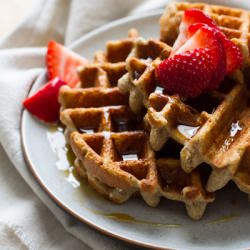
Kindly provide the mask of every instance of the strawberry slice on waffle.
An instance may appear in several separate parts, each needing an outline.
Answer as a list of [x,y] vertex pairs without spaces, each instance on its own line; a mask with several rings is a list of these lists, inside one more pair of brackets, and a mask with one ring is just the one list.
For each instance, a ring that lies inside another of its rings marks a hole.
[[180,33],[175,43],[170,57],[161,63],[157,70],[157,75],[162,86],[171,94],[179,94],[185,97],[195,97],[208,90],[212,90],[218,88],[225,76],[241,66],[243,58],[239,48],[221,32],[212,19],[211,19],[200,10],[193,9],[185,11],[180,27]]

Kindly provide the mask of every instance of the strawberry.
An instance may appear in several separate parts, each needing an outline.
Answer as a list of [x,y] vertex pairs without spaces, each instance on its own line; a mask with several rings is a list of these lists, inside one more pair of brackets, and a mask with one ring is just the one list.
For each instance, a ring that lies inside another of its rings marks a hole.
[[59,90],[62,85],[66,85],[66,83],[57,77],[50,81],[40,89],[33,95],[25,100],[23,102],[24,107],[31,113],[38,118],[46,122],[54,122],[58,121],[59,117],[59,113],[60,105],[58,101],[58,98]]
[[79,80],[76,70],[77,67],[81,65],[85,65],[87,62],[87,60],[77,54],[54,41],[50,41],[48,45],[48,48],[46,58],[48,73],[49,80],[51,80],[55,77],[59,77],[64,81],[71,87],[74,87]]
[[199,23],[189,26],[188,31],[188,37],[190,37],[190,39],[178,50],[181,51],[186,48],[191,49],[195,46],[197,46],[203,48],[208,48],[213,49],[215,60],[213,61],[218,63],[214,63],[214,73],[210,83],[207,89],[210,90],[218,88],[218,87],[220,83],[224,78],[226,73],[226,56],[224,46],[222,42],[221,41],[220,32],[219,32],[215,29],[210,27],[205,24]]
[[229,39],[225,36],[225,34],[219,31],[217,31],[217,35],[221,40],[224,46],[225,51],[226,55],[226,74],[230,74],[231,73],[236,69],[240,68],[243,62],[243,56],[239,48]]
[[210,49],[198,48],[191,51],[186,51],[179,54],[176,54],[168,59],[167,59],[160,64],[157,70],[157,75],[160,82],[162,86],[166,89],[167,93],[171,94],[175,94],[177,93],[185,97],[195,97],[202,93],[206,89],[210,82],[212,78],[214,70],[213,62],[217,64],[214,57],[214,52]]
[[215,22],[209,17],[201,11],[197,9],[190,9],[185,11],[179,29],[180,30],[179,35],[173,46],[173,48],[171,54],[172,55],[185,43],[188,38],[187,32],[190,25],[197,23],[202,23],[206,24],[211,27],[215,28],[217,27]]
[[160,82],[166,89],[170,93],[177,93],[186,97],[194,97],[200,94],[205,90],[218,87],[219,84],[225,75],[226,67],[226,63],[224,47],[213,28],[211,28],[204,24],[195,24],[190,26],[187,32],[187,37],[189,38],[183,46],[172,56],[161,63],[158,68],[157,73]]
[[195,9],[190,9],[185,11],[183,17],[182,21],[180,25],[180,32],[178,37],[174,45],[172,50],[171,55],[175,54],[180,48],[180,47],[184,45],[190,37],[190,25],[200,23],[205,24],[214,29],[214,32],[217,32],[217,36],[220,40],[222,44],[223,43],[226,54],[226,74],[230,73],[241,66],[243,59],[242,54],[239,48],[231,41],[224,34],[212,19],[203,12],[201,10]]

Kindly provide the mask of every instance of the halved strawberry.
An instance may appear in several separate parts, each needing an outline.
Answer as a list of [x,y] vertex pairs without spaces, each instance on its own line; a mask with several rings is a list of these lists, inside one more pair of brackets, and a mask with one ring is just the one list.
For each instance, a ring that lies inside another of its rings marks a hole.
[[210,90],[218,88],[218,87],[220,83],[224,78],[226,74],[226,55],[224,46],[223,42],[221,42],[220,32],[213,28],[205,24],[199,23],[189,26],[188,31],[188,38],[190,37],[184,45],[178,50],[181,51],[187,49],[191,49],[196,46],[203,48],[206,48],[213,49],[214,57],[215,58],[214,63],[214,73],[210,83],[207,89]]
[[190,9],[185,11],[183,16],[182,21],[179,28],[179,35],[174,44],[173,47],[171,54],[172,55],[185,43],[188,38],[188,29],[190,25],[197,23],[202,23],[206,24],[211,27],[215,28],[218,27],[214,21],[211,18],[201,11],[197,9]]
[[59,113],[60,105],[58,101],[58,96],[60,87],[67,84],[65,82],[61,80],[57,77],[50,81],[40,89],[33,95],[25,100],[23,102],[24,107],[31,113],[38,118],[46,122],[54,122],[58,121],[59,117]]
[[165,89],[171,93],[176,93],[188,97],[194,97],[200,94],[205,90],[212,88],[216,88],[224,77],[226,70],[226,64],[225,53],[223,45],[212,28],[204,24],[195,24],[190,27],[187,33],[188,39],[184,45],[172,56],[161,63],[158,68],[157,72],[160,82],[165,88]]
[[51,80],[55,77],[59,77],[69,85],[69,86],[74,87],[79,80],[76,70],[77,67],[81,65],[85,65],[88,61],[86,59],[71,51],[63,46],[52,40],[52,41],[49,42],[48,47],[46,59],[48,72],[49,80]]
[[162,62],[159,66],[157,70],[157,75],[160,82],[162,86],[166,89],[167,93],[172,94],[179,94],[185,97],[195,97],[202,93],[205,89],[206,90],[212,78],[214,71],[214,63],[217,63],[212,49],[198,48],[191,51],[182,52],[171,57]]
[[[200,23],[205,24],[214,29],[214,32],[217,31],[217,36],[220,40],[222,44],[223,43],[226,55],[226,74],[230,73],[241,66],[243,59],[242,54],[239,48],[229,39],[224,34],[212,19],[203,12],[201,10],[195,9],[190,9],[185,11],[183,17],[182,21],[180,25],[180,32],[178,37],[175,43],[174,43],[171,55],[175,54],[180,48],[182,46],[183,46],[190,37],[190,27],[194,24]],[[197,30],[197,26],[195,29]]]
[[225,51],[226,55],[226,74],[228,74],[232,73],[235,69],[239,69],[241,66],[243,62],[243,56],[241,50],[229,39],[225,36],[225,34],[220,31],[217,31],[217,35],[221,40],[224,46]]

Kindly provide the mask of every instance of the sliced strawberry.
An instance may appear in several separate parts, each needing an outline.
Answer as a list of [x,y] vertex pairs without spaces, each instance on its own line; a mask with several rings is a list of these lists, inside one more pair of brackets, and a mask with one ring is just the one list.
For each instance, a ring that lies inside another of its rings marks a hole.
[[176,93],[188,97],[194,97],[202,93],[203,91],[217,88],[225,76],[226,68],[226,60],[224,47],[214,29],[204,24],[194,24],[189,27],[187,34],[188,41],[172,56],[159,65],[158,71],[157,71],[160,82],[170,93]]
[[[242,61],[242,55],[240,51],[222,32],[212,19],[205,15],[202,11],[193,9],[185,11],[180,27],[180,33],[175,43],[170,57],[160,64],[157,73],[161,84],[171,93],[176,93],[188,97],[194,97],[198,95],[203,91],[216,89],[222,81],[226,75],[241,65]],[[193,56],[195,58],[189,58]]]
[[179,94],[185,97],[195,97],[202,93],[208,87],[213,76],[214,70],[214,63],[218,64],[214,56],[215,52],[211,49],[202,48],[198,48],[191,51],[186,51],[175,55],[167,59],[160,64],[157,70],[157,75],[160,82],[162,86],[166,89],[167,93],[172,94]]
[[[194,49],[199,48],[218,49],[222,48],[223,50],[223,46],[217,36],[213,29],[206,25],[201,23],[197,23],[190,26],[187,33],[187,40],[183,46],[178,49],[175,54],[181,53],[182,52],[194,50]],[[218,53],[217,57],[223,56],[222,55]]]
[[226,55],[226,74],[228,74],[235,70],[236,69],[240,68],[243,62],[243,56],[239,48],[229,39],[225,36],[225,34],[220,31],[217,31],[217,35],[221,40],[224,46],[225,51]]
[[188,30],[188,38],[190,37],[185,44],[181,47],[177,53],[180,51],[187,49],[192,49],[196,46],[202,48],[208,48],[213,50],[215,59],[214,62],[214,73],[210,83],[207,89],[210,90],[218,88],[218,87],[220,83],[224,78],[226,73],[226,55],[224,45],[221,41],[220,32],[213,28],[212,28],[205,24],[199,23],[190,26]]
[[87,60],[77,54],[54,41],[50,41],[48,45],[48,47],[46,59],[49,79],[51,80],[55,77],[59,77],[69,85],[69,86],[74,87],[79,80],[76,70],[77,67],[81,65],[85,65],[87,62]]
[[189,26],[196,23],[202,23],[206,24],[211,27],[216,28],[217,28],[216,24],[211,18],[201,11],[197,9],[190,9],[185,11],[183,16],[182,21],[179,28],[179,35],[174,44],[173,47],[171,54],[172,55],[186,42],[188,34],[187,34]]
[[50,81],[40,89],[33,95],[25,100],[23,102],[24,107],[31,113],[38,118],[46,122],[54,122],[58,121],[59,117],[59,113],[60,105],[58,101],[58,98],[59,90],[62,85],[66,85],[66,83],[57,77]]
[[226,74],[230,73],[241,66],[243,59],[242,54],[239,48],[231,41],[224,34],[212,19],[209,17],[203,12],[197,9],[195,9],[185,10],[182,21],[180,25],[180,32],[178,37],[174,45],[173,44],[173,49],[171,53],[171,55],[175,54],[185,43],[190,37],[190,28],[193,24],[202,23],[207,25],[217,31],[217,37],[219,37],[220,41],[223,43],[226,54]]

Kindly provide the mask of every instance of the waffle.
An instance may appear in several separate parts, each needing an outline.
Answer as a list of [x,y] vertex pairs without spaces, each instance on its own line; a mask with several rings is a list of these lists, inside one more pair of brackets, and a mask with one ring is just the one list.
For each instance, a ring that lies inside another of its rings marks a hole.
[[179,154],[181,147],[177,143],[170,139],[164,146],[161,150],[155,153],[156,164],[159,177],[159,195],[166,198],[170,200],[179,201],[183,202],[185,204],[186,210],[190,218],[195,219],[200,219],[204,213],[205,210],[208,204],[214,201],[214,193],[208,193],[205,189],[205,185],[207,178],[207,176],[205,172],[198,169],[195,170],[190,173],[185,173],[181,167],[181,163],[179,158]]
[[[143,123],[143,117],[144,113],[134,114],[128,105],[129,97],[127,93],[121,93],[117,86],[118,79],[128,74],[125,67],[125,60],[139,41],[134,36],[124,40],[108,42],[107,51],[95,53],[94,62],[78,69],[80,81],[76,88],[72,89],[64,85],[60,90],[59,100],[61,105],[60,119],[65,126],[65,136],[76,157],[74,165],[79,175],[83,178],[87,178],[90,185],[107,198],[116,203],[123,203],[134,195],[140,194],[148,205],[155,206],[159,203],[161,197],[182,202],[185,204],[189,216],[194,219],[199,219],[203,214],[208,203],[214,200],[213,194],[206,192],[204,182],[198,170],[188,174],[181,170],[179,156],[174,158],[172,154],[166,154],[165,150],[156,154],[150,146],[148,134]],[[119,51],[120,58],[116,52]]]
[[244,61],[244,66],[246,67],[250,65],[250,59],[249,55],[250,47],[250,12],[242,9],[231,8],[223,6],[209,5],[210,4],[200,3],[176,2],[172,2],[166,6],[165,12],[162,16],[160,20],[160,37],[162,41],[163,41],[172,46],[178,35],[179,29],[179,25],[182,19],[182,16],[185,10],[192,8],[200,9],[210,16],[216,23],[229,39],[231,39],[234,43],[240,47],[243,55]]
[[250,123],[249,94],[244,84],[238,84],[231,80],[226,79],[219,90],[208,93],[194,99],[180,100],[179,96],[170,96],[165,93],[152,93],[149,98],[150,106],[144,119],[147,124],[150,131],[150,144],[154,150],[160,150],[170,138],[184,146],[180,153],[181,165],[185,172],[190,173],[202,163],[204,162],[212,167],[212,171],[208,179],[206,188],[210,193],[222,188],[232,179],[241,190],[249,194],[250,193],[249,170],[249,160],[248,156],[250,141]]
[[75,164],[78,173],[83,177],[87,177],[90,184],[99,192],[114,202],[121,203],[125,201],[135,193],[140,192],[142,196],[149,205],[154,206],[159,202],[159,196],[155,195],[157,185],[157,175],[153,152],[149,147],[148,138],[147,134],[140,128],[142,119],[138,119],[131,111],[128,107],[128,95],[122,93],[118,90],[117,83],[119,78],[126,73],[125,65],[125,61],[133,46],[134,36],[127,39],[119,41],[111,41],[106,46],[108,51],[104,52],[99,51],[95,55],[94,62],[78,69],[80,82],[75,89],[71,89],[65,86],[60,89],[59,100],[62,111],[60,116],[62,123],[66,126],[65,135],[77,158]]
[[129,104],[132,110],[136,113],[140,113],[144,106],[148,108],[148,97],[151,92],[153,92],[156,85],[155,73],[155,69],[160,61],[166,58],[170,55],[171,49],[168,45],[157,40],[150,39],[145,41],[143,38],[137,38],[135,42],[133,48],[131,52],[128,56],[126,60],[126,67],[128,72],[121,78],[119,80],[118,85],[121,92],[125,93],[129,92]]

